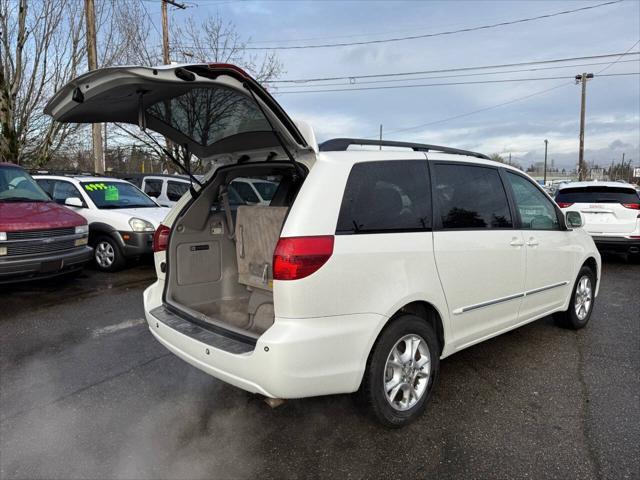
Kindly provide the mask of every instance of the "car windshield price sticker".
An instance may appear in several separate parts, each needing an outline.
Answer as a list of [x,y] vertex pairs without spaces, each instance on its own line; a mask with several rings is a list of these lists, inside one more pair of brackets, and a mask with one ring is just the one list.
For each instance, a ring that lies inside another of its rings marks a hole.
[[85,190],[89,191],[90,192],[100,190],[106,190],[107,186],[103,183],[92,183],[88,184],[84,185]]
[[119,192],[116,186],[110,186],[106,189],[105,194],[105,201],[118,201],[119,199]]

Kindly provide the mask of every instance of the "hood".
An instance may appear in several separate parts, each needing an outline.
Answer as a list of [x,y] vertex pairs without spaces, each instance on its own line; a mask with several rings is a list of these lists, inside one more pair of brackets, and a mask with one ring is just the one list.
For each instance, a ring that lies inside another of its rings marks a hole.
[[0,231],[7,232],[12,232],[73,227],[86,224],[87,222],[83,217],[69,209],[59,205],[54,202],[18,202],[4,203],[0,202]]
[[110,122],[130,123],[161,134],[201,158],[210,158],[216,155],[240,152],[278,150],[283,144],[294,156],[302,150],[309,153],[313,148],[295,124],[267,91],[245,72],[236,66],[225,64],[194,64],[156,67],[128,66],[110,67],[92,71],[74,79],[55,94],[45,107],[45,112],[59,122],[91,123]]

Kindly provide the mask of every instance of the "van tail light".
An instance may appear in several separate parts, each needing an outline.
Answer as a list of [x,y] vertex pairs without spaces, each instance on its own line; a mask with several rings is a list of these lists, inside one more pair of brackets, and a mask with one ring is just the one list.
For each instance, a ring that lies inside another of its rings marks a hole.
[[322,267],[329,259],[333,252],[334,240],[334,236],[308,236],[306,237],[296,237],[280,238],[275,249],[273,261],[273,276],[274,280],[295,280],[304,278],[312,274]]
[[157,229],[154,234],[153,239],[153,253],[164,251],[166,250],[171,229],[165,225],[160,225]]
[[640,203],[623,203],[622,206],[629,209],[640,210]]
[[558,206],[561,208],[567,208],[574,204],[572,203],[574,202],[557,202]]

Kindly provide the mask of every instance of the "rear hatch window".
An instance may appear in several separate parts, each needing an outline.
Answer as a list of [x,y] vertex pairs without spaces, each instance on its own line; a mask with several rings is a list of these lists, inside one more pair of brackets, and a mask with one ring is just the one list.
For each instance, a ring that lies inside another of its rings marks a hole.
[[612,187],[595,186],[591,187],[586,187],[566,188],[561,190],[556,197],[556,203],[608,203],[631,204],[638,203],[640,198],[636,192],[630,188],[618,187]]

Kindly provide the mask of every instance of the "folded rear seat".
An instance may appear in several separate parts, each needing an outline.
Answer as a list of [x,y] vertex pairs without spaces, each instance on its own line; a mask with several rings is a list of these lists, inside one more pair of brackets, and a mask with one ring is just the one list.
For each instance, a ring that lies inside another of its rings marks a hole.
[[273,270],[272,266],[273,254],[289,207],[255,206],[240,206],[237,210],[235,233],[238,273],[238,281],[252,291],[249,303],[249,314],[253,325],[250,329],[262,332],[272,324],[274,315],[272,291],[273,285]]

